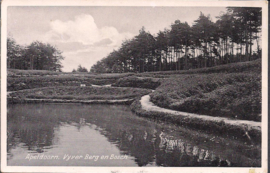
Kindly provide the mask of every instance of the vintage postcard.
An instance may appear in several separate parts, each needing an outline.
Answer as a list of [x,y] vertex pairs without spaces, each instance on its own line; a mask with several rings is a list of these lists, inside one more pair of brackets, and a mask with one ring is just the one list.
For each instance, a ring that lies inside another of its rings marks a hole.
[[85,0],[27,1],[3,0],[1,9],[1,172],[107,172],[121,173],[132,172],[136,173],[165,172],[194,172],[267,173],[268,97],[268,5],[266,1],[179,1],[175,0],[163,1],[154,0],[132,1]]

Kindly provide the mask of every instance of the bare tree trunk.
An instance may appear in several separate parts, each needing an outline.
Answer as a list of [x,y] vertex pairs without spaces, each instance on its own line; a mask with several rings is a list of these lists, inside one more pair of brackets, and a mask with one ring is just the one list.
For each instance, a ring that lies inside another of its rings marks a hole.
[[259,41],[258,33],[256,33],[256,37],[257,47],[257,51],[259,54],[259,43],[258,39]]
[[[234,60],[234,43],[232,41],[232,52],[233,60]],[[234,62],[234,61],[233,61],[233,62]]]
[[204,54],[204,67],[206,67],[206,58],[207,44],[207,39],[205,43]]
[[33,70],[33,56],[30,55],[30,69]]
[[[194,61],[195,59],[196,51],[195,53],[196,49],[192,49],[194,50],[193,55]],[[195,69],[197,67],[192,67]]]
[[180,51],[179,64],[179,70],[181,70],[181,61],[180,63],[182,54],[182,47]]
[[161,65],[162,61],[161,63],[162,59],[162,55],[160,50],[160,58],[159,67],[159,71],[161,71]]
[[246,60],[248,60],[248,39],[247,28],[245,31],[245,45],[246,43],[245,54]]
[[251,59],[252,57],[252,32],[250,32],[250,60],[253,60]]
[[175,59],[175,67],[176,67],[175,69],[177,72],[178,68],[178,61],[177,60],[178,56],[177,58],[178,53],[178,49],[175,49],[174,55]]
[[240,43],[240,62],[242,62],[242,43]]
[[169,60],[168,59],[168,51],[166,51],[166,64],[165,69],[168,70],[168,66],[167,68]]
[[177,53],[178,52],[174,51],[174,55],[175,63],[175,70],[177,71],[178,66],[177,61]]
[[170,48],[170,70],[172,70],[172,48]]
[[222,49],[221,45],[222,47],[221,41],[218,45],[219,49],[219,63],[217,64],[221,65],[222,57]]
[[185,68],[187,71],[188,67],[188,60],[187,53],[188,49],[187,44],[187,40],[185,40],[185,45],[186,43],[185,48]]

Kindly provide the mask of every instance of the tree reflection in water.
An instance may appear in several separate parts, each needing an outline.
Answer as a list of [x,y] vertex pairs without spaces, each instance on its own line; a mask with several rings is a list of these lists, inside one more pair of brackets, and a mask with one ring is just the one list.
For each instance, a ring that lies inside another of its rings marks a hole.
[[95,125],[95,129],[102,135],[106,137],[109,142],[117,146],[121,154],[125,154],[134,157],[134,160],[138,166],[205,166],[260,166],[260,149],[255,147],[245,146],[234,141],[226,139],[227,144],[223,143],[218,144],[209,140],[210,138],[198,132],[166,124],[161,124],[138,117],[131,112],[128,106],[118,105],[92,105],[70,104],[27,104],[23,105],[10,105],[8,109],[7,148],[9,155],[9,159],[12,159],[11,149],[17,147],[22,144],[31,152],[40,153],[44,152],[44,149],[50,149],[58,140],[59,136],[55,136],[55,131],[61,127],[63,123],[67,123],[77,127],[78,131],[84,126],[90,126]]

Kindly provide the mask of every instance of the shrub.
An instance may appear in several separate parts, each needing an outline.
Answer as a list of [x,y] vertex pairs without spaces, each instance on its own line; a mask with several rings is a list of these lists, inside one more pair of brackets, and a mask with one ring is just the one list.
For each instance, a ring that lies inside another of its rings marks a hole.
[[126,77],[118,79],[114,85],[113,83],[113,86],[122,87],[127,87],[144,88],[153,89],[157,88],[160,84],[160,80],[159,79],[151,78],[140,78],[133,76],[129,77]]

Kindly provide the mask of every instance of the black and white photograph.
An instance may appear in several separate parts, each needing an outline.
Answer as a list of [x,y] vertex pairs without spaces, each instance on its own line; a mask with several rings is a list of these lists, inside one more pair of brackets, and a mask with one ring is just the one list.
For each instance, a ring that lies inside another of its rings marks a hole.
[[266,1],[235,2],[231,1],[221,2],[141,1],[137,2],[125,1],[93,1],[36,1],[27,1],[23,3],[8,1],[2,3],[1,63],[1,172],[75,172],[85,171],[98,172],[138,172],[142,173],[174,171],[181,172],[240,172],[259,173],[267,170],[267,141],[268,115],[267,110],[268,34],[268,7]]

